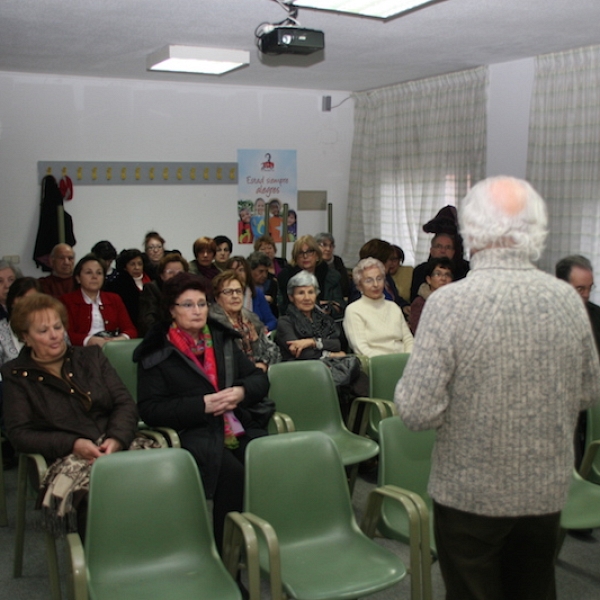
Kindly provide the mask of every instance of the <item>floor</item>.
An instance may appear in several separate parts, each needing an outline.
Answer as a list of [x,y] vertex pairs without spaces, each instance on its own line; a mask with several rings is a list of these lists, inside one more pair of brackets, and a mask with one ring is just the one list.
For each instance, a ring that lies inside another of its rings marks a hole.
[[[12,572],[15,516],[16,481],[17,470],[5,471],[9,517],[8,527],[0,528],[0,600],[47,600],[50,596],[44,543],[41,531],[37,522],[37,515],[31,508],[31,501],[28,509],[25,548],[25,559],[23,577],[19,579],[13,579]],[[600,529],[584,540],[567,536],[556,571],[557,577],[558,599],[563,600],[600,600],[600,595]],[[368,494],[375,484],[374,476],[359,476],[353,498],[353,502],[358,515],[361,511]],[[370,597],[376,600],[410,598],[410,577],[406,577],[399,585]],[[444,600],[444,588],[437,564],[433,565],[433,587],[435,600]],[[378,539],[378,542],[399,555],[407,562],[408,556],[407,548],[401,544],[387,540]],[[59,543],[59,554],[63,559],[61,564],[63,580],[66,578],[67,571],[64,559],[64,546]],[[264,585],[264,597],[269,598],[268,587]],[[67,598],[66,587],[63,581],[63,598]]]

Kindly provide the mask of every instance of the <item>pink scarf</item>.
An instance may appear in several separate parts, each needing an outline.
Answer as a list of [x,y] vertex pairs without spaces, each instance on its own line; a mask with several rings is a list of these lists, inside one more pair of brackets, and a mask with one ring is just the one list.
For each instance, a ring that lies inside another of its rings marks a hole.
[[[173,323],[168,332],[168,340],[187,357],[191,359],[206,376],[215,389],[219,392],[215,353],[209,326],[205,325],[197,343],[190,334],[182,330]],[[228,411],[223,415],[224,420],[225,446],[231,449],[237,448],[239,444],[237,438],[244,433],[244,428],[232,411]]]

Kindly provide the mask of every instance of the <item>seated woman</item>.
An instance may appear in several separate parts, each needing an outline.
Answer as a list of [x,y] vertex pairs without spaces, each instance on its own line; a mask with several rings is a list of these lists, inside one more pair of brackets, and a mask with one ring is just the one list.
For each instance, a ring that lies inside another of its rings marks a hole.
[[285,315],[289,302],[287,288],[288,280],[303,269],[316,276],[320,290],[318,294],[317,302],[322,309],[336,319],[341,319],[346,305],[343,294],[340,274],[322,261],[322,252],[320,247],[312,236],[306,235],[298,238],[293,247],[291,265],[282,271],[278,277],[279,291],[279,309],[280,315]]
[[30,277],[21,277],[16,279],[9,289],[6,300],[6,306],[8,314],[7,319],[0,320],[0,366],[9,361],[17,357],[24,344],[18,337],[10,324],[10,320],[13,307],[25,297],[35,293],[39,293],[41,289],[37,279]]
[[277,278],[269,271],[272,265],[272,261],[266,253],[258,251],[254,251],[248,256],[247,260],[249,265],[253,283],[256,290],[261,290],[265,297],[273,315],[277,318],[279,314],[277,306],[278,290]]
[[133,355],[138,363],[138,406],[143,420],[150,425],[171,427],[179,432],[181,443],[194,457],[199,467],[207,497],[214,500],[213,516],[215,537],[219,549],[222,545],[224,518],[229,511],[242,510],[244,471],[243,464],[245,447],[251,439],[265,435],[270,412],[258,414],[269,389],[268,376],[249,360],[236,344],[234,332],[210,318],[207,297],[209,283],[204,278],[181,272],[164,283],[164,299],[169,311],[170,321],[155,325],[148,333]]
[[421,314],[427,299],[434,291],[447,284],[452,282],[454,278],[452,261],[445,256],[440,258],[430,258],[426,265],[425,274],[425,282],[419,288],[417,296],[411,305],[411,310],[408,323],[413,335],[416,333]]
[[407,301],[410,297],[410,290],[414,268],[411,266],[404,266],[405,255],[403,249],[397,245],[391,244],[393,253],[388,262],[388,275],[391,276],[395,284],[400,297]]
[[109,292],[101,291],[104,281],[105,273],[104,266],[94,254],[88,254],[79,260],[73,272],[80,288],[70,293],[61,296],[60,300],[66,307],[69,317],[68,332],[71,343],[76,346],[103,345],[108,341],[137,338],[137,332],[120,297],[116,294]]
[[263,291],[257,288],[254,283],[249,263],[243,256],[235,256],[230,258],[227,264],[228,268],[237,272],[244,284],[245,290],[243,301],[243,305],[246,309],[255,313],[264,324],[268,331],[273,331],[277,325],[277,319],[273,314],[269,307]]
[[370,357],[384,354],[397,353],[411,353],[413,345],[413,337],[400,307],[395,303],[385,299],[384,292],[386,269],[382,262],[374,258],[370,257],[361,260],[353,270],[353,280],[362,297],[347,307],[343,323],[344,329],[350,346],[356,353]]
[[300,271],[289,280],[287,290],[290,302],[286,315],[279,318],[276,340],[280,348],[284,361],[294,360],[317,359],[324,360],[329,367],[338,390],[342,412],[346,415],[349,404],[354,397],[368,395],[368,380],[365,374],[361,372],[359,360],[354,356],[348,356],[341,348],[341,331],[338,324],[317,305],[319,286],[316,277],[307,271]]
[[281,257],[276,257],[277,249],[275,242],[270,235],[264,235],[255,239],[254,244],[254,250],[257,251],[264,252],[271,259],[272,263],[271,267],[269,268],[269,272],[276,278],[279,274],[288,264],[286,259]]
[[335,248],[335,240],[332,234],[327,232],[322,232],[313,237],[321,249],[323,262],[327,264],[329,268],[337,271],[340,275],[340,282],[344,298],[348,298],[350,289],[350,280],[348,272],[342,258],[339,256],[334,254]]
[[189,263],[189,272],[193,274],[198,274],[203,276],[210,281],[217,275],[220,271],[213,262],[216,255],[217,246],[213,238],[205,237],[201,237],[196,240],[193,245],[193,251],[195,259]]
[[155,280],[159,274],[157,272],[160,261],[166,253],[171,251],[165,250],[165,240],[157,231],[149,231],[144,238],[144,252],[141,256],[143,261],[143,270],[151,280]]
[[[20,277],[15,280],[10,287],[6,298],[7,318],[0,320],[0,366],[17,357],[24,344],[18,337],[11,326],[10,321],[12,310],[17,303],[27,296],[35,293],[39,293],[41,289],[37,279],[30,277]],[[9,441],[2,441],[2,455],[5,468],[9,468],[16,465],[17,460],[14,449]],[[5,429],[2,406],[3,404],[3,391],[2,380],[0,376],[0,430],[4,435]]]
[[[9,439],[19,453],[41,453],[49,463],[71,455],[68,461],[72,468],[65,476],[88,469],[97,458],[129,447],[134,439],[138,421],[137,409],[135,403],[113,368],[98,347],[85,348],[67,345],[65,331],[67,311],[61,302],[45,294],[32,294],[15,303],[11,316],[11,325],[17,335],[25,344],[18,357],[1,367],[5,393],[4,402],[4,416]],[[77,523],[81,534],[83,511],[64,515],[59,511],[48,515],[50,522],[55,517],[57,527],[66,527],[68,531],[77,530]],[[60,460],[49,468],[46,483],[52,488],[50,478],[59,472],[65,461]],[[81,494],[73,495],[74,503]]]
[[140,296],[139,311],[139,316],[137,326],[139,336],[143,337],[151,327],[155,323],[161,320],[162,316],[162,289],[164,282],[180,272],[188,272],[189,268],[188,262],[179,254],[175,253],[165,254],[161,260],[158,268],[156,280],[150,282],[145,284]]
[[119,295],[123,302],[126,308],[132,323],[137,323],[139,316],[139,309],[140,295],[144,285],[152,280],[144,271],[143,259],[141,251],[135,248],[124,250],[118,255],[116,262],[116,268],[117,274],[115,278],[105,283],[105,290]]
[[217,235],[214,239],[216,250],[214,264],[220,272],[227,269],[226,265],[232,252],[233,247],[231,239],[223,235]]
[[281,360],[281,356],[278,348],[274,342],[267,337],[265,326],[254,312],[250,311],[243,307],[243,300],[245,288],[244,279],[236,272],[232,270],[225,270],[213,279],[213,292],[217,303],[210,306],[209,315],[224,326],[235,330],[239,336],[236,342],[250,360],[254,362],[256,366],[266,372],[269,366]]

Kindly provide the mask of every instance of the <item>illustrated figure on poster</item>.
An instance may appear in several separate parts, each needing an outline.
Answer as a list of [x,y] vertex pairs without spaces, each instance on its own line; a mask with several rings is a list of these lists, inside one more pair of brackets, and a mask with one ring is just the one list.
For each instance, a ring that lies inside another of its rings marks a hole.
[[278,199],[274,199],[269,202],[269,233],[275,242],[278,243],[282,242],[283,228],[282,217],[280,216],[281,210],[281,203]]
[[266,203],[263,198],[259,198],[255,201],[254,208],[254,213],[251,218],[251,229],[254,240],[265,235],[265,221]]
[[288,210],[287,221],[287,238],[288,242],[295,242],[297,238],[297,214],[295,210]]
[[243,244],[251,244],[253,240],[250,221],[251,221],[251,209],[252,203],[248,201],[240,201],[238,204],[238,213],[239,217],[238,226],[238,243]]

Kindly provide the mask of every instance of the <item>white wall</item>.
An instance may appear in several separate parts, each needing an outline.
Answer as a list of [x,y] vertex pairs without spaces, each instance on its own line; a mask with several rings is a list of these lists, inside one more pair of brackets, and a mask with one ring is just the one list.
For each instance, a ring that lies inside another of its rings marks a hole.
[[[349,95],[341,92],[234,87],[221,85],[182,84],[5,73],[0,74],[0,256],[20,255],[20,266],[25,274],[40,276],[31,258],[38,225],[40,188],[37,178],[37,161],[131,161],[236,162],[238,148],[297,149],[298,190],[326,190],[333,205],[334,236],[343,247],[353,125],[353,101],[348,101],[330,112],[321,112],[322,95],[330,95],[334,106]],[[145,231],[156,229],[166,238],[168,248],[178,248],[190,259],[192,243],[198,236],[224,234],[236,240],[237,185],[176,185],[130,186],[76,186],[73,200],[64,204],[74,221],[77,255],[82,256],[99,239],[109,239],[117,248],[140,247]],[[326,211],[304,211],[299,213],[299,234],[314,233],[327,229]],[[234,245],[234,251],[246,255],[252,248]]]
[[[37,178],[37,161],[236,161],[238,148],[297,149],[299,190],[326,190],[334,208],[334,231],[338,248],[344,247],[346,211],[353,126],[353,102],[349,100],[330,112],[321,112],[322,95],[331,95],[334,107],[348,96],[345,92],[234,87],[215,84],[183,84],[34,75],[0,72],[0,255],[19,255],[24,274],[41,275],[31,259],[38,224],[40,187]],[[193,240],[202,235],[225,234],[235,240],[237,186],[168,186],[75,187],[75,198],[65,206],[73,217],[77,239],[76,251],[80,257],[99,239],[110,239],[118,249],[140,245],[146,230],[157,229],[166,239],[169,248],[178,248],[190,259]],[[525,176],[530,97],[533,83],[534,58],[490,66],[487,173]],[[316,233],[327,228],[326,212],[310,211],[299,213],[299,234]],[[247,254],[249,247],[236,245],[233,251]]]

